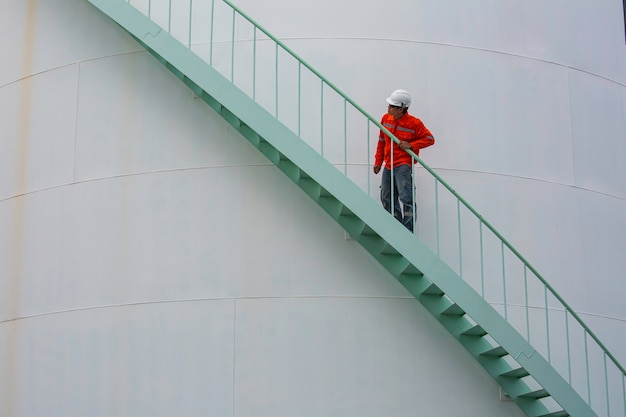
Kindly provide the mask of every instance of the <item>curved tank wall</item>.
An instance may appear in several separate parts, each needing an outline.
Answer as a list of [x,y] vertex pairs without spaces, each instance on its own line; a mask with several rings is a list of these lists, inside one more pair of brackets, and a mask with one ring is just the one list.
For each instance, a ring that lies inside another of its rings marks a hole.
[[418,412],[434,416],[466,413],[488,416],[521,415],[512,402],[500,401],[498,387],[421,306],[326,215],[231,128],[109,20],[82,0],[13,1],[1,3],[3,65],[0,69],[0,115],[3,128],[0,173],[0,415],[8,417],[46,416],[175,415],[291,416],[296,415],[410,416]]
[[[522,416],[513,404],[500,400],[497,386],[421,306],[331,220],[253,148],[109,20],[81,0],[10,0],[0,5],[2,65],[0,69],[0,124],[3,128],[0,183],[0,416],[173,415],[293,416],[300,415],[380,416],[446,415]],[[556,4],[543,15],[521,1],[505,7],[488,2],[471,10],[441,3],[407,2],[402,24],[381,23],[381,9],[372,2],[300,5],[296,14],[287,2],[257,4],[241,1],[239,6],[286,41],[374,115],[383,111],[382,99],[398,85],[415,92],[415,110],[436,134],[439,143],[423,155],[523,251],[572,303],[624,361],[624,306],[607,302],[624,291],[618,260],[624,248],[624,167],[607,160],[624,161],[624,72],[623,30],[616,41],[610,35],[621,28],[613,10],[585,10],[569,1],[564,18]],[[594,17],[615,19],[587,38],[572,29],[583,20],[596,29]],[[589,134],[603,137],[603,146],[591,147]],[[607,40],[614,55],[595,47]],[[560,17],[560,30],[554,27],[551,13]]]
[[[543,2],[517,0],[504,2],[485,0],[461,3],[457,2],[406,1],[394,7],[381,7],[375,2],[314,2],[304,5],[276,0],[269,3],[240,0],[237,4],[291,47],[374,116],[385,112],[384,98],[395,88],[404,88],[413,93],[412,113],[421,118],[434,133],[438,143],[420,155],[508,239],[527,258],[594,330],[623,364],[626,360],[626,305],[621,301],[626,290],[621,260],[626,249],[626,62],[622,1],[589,2],[584,0]],[[372,176],[373,185],[381,180]]]

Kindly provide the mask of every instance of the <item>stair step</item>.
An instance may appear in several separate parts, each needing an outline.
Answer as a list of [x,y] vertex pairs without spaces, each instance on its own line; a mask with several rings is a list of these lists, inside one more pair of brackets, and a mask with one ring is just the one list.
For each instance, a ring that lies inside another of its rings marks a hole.
[[238,129],[240,129],[239,128],[241,124],[241,120],[233,113],[225,107],[222,107],[220,114],[226,121],[234,127]]
[[500,374],[501,377],[516,378],[522,378],[530,375],[528,371],[522,367],[520,367]]
[[200,93],[202,94],[197,94],[200,99],[201,99],[214,110],[219,113],[221,112],[222,106],[217,100],[204,90]]
[[377,258],[386,245],[386,242],[379,235],[375,234],[367,234],[363,233],[359,238],[359,243],[369,252]]
[[328,197],[333,197],[331,193],[329,191],[322,187],[321,189],[320,196],[321,197],[325,198]]
[[445,309],[441,314],[445,315],[454,316],[462,316],[466,314],[464,310],[459,306],[456,304],[452,304],[452,305]]
[[165,61],[165,66],[178,78],[182,80],[184,77],[184,75],[175,65],[168,61]]
[[538,415],[537,417],[570,417],[570,415],[567,411],[563,410],[559,410],[561,411],[557,411],[551,412],[547,414]]
[[407,269],[409,262],[406,258],[399,254],[384,254],[384,253],[378,256],[378,260],[393,276],[398,277],[403,271]]
[[482,337],[486,335],[487,335],[487,333],[481,326],[476,324],[472,327],[462,332],[461,334],[465,336],[469,336]]
[[343,215],[337,220],[342,226],[353,238],[357,238],[362,232],[364,228],[365,224],[361,219],[354,215]]
[[192,80],[189,78],[185,77],[183,81],[192,91],[197,97],[201,96],[203,92],[203,89],[197,84]]
[[409,263],[406,268],[402,271],[402,275],[407,276],[412,276],[423,277],[424,274],[416,268],[413,264]]
[[317,202],[319,200],[322,187],[314,180],[310,178],[306,178],[301,176],[300,181],[299,179],[298,184],[303,191]]
[[318,201],[319,204],[333,219],[337,220],[341,214],[342,210],[343,210],[344,206],[341,202],[331,195],[326,196],[322,195]]
[[502,346],[498,346],[481,353],[481,355],[485,356],[502,357],[507,355],[508,353]]
[[394,247],[387,243],[381,252],[382,255],[391,255],[396,256],[400,255],[401,256],[400,254]]
[[342,204],[340,213],[338,214],[342,217],[355,217],[355,215],[349,208]]
[[520,397],[537,399],[544,398],[550,396],[550,394],[544,389],[540,389],[524,394],[520,395]]
[[265,140],[261,140],[259,144],[258,149],[273,163],[277,165],[279,163],[280,159],[280,155],[278,151],[270,144],[266,141]]
[[366,225],[362,233],[364,235],[371,236],[375,236],[378,234],[368,225]]
[[438,287],[433,283],[431,283],[422,293],[422,295],[431,296],[443,296],[444,292]]
[[300,172],[301,172],[299,167],[289,160],[281,159],[278,165],[279,169],[293,181],[297,183],[300,178]]
[[400,283],[415,297],[417,298],[430,283],[423,279],[423,275],[406,275],[401,273],[397,278]]
[[250,142],[255,146],[258,147],[261,141],[260,137],[257,132],[252,129],[252,128],[245,124],[241,124],[239,130],[240,134],[241,134]]

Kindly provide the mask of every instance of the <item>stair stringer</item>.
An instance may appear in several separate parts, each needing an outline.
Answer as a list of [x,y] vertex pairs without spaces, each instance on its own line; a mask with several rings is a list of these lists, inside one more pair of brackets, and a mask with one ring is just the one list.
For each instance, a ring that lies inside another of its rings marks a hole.
[[[339,223],[423,304],[486,370],[520,408],[529,416],[560,416],[591,417],[596,415],[590,407],[560,375],[504,318],[455,272],[414,235],[409,232],[377,203],[312,148],[203,60],[123,0],[88,0],[124,29],[236,129]],[[530,375],[543,389],[547,395],[539,398],[532,397],[533,390],[521,379]],[[540,399],[550,396],[563,408],[558,410],[548,409]],[[511,367],[503,357],[511,357],[520,367]],[[495,350],[501,350],[497,356],[488,353]]]

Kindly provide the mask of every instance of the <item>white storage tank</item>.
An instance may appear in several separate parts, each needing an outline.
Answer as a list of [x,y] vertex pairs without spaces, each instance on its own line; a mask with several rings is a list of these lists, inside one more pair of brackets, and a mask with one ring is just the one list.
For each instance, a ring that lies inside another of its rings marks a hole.
[[[497,385],[451,335],[376,261],[259,152],[112,21],[84,0],[4,0],[0,6],[0,127],[0,417],[66,416],[359,416],[523,416],[522,412],[502,395]],[[260,2],[240,0],[238,6],[282,40],[373,115],[385,112],[384,98],[397,87],[413,93],[412,111],[434,132],[438,143],[421,155],[512,242],[580,314],[623,364],[626,360],[626,308],[622,300],[626,286],[620,260],[626,246],[626,56],[622,5],[619,0],[542,2],[481,0],[470,3],[407,1],[393,4],[365,1],[296,3],[279,0]],[[185,13],[189,1],[174,0],[171,9]]]

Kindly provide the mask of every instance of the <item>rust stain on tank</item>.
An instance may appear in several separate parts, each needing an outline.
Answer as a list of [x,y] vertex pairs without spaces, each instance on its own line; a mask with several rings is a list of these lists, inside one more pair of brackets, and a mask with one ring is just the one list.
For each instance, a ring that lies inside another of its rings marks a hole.
[[9,241],[10,250],[8,262],[8,279],[5,293],[6,319],[11,321],[5,323],[5,334],[7,338],[5,346],[5,357],[1,359],[3,363],[2,384],[4,388],[0,398],[0,415],[8,417],[16,416],[17,408],[16,400],[20,377],[19,372],[20,326],[19,321],[13,321],[19,317],[20,309],[21,291],[24,255],[25,201],[27,190],[27,180],[29,171],[30,137],[32,119],[31,115],[32,107],[32,78],[35,43],[36,13],[36,0],[27,0],[25,4],[24,25],[24,32],[22,38],[22,57],[21,76],[25,77],[20,83],[17,123],[17,135],[14,139],[17,143],[15,158],[15,162],[13,198],[10,202],[11,219]]

